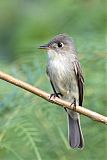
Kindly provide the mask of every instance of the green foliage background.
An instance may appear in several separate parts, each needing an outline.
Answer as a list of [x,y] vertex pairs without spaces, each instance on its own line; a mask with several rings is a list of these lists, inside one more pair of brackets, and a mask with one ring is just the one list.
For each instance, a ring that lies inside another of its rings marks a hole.
[[[0,66],[1,70],[44,90],[51,93],[52,90],[46,75],[45,71],[47,60],[47,54],[37,49],[38,46],[47,42],[55,35],[61,33],[66,33],[72,36],[76,44],[79,58],[84,72],[85,82],[85,87],[84,106],[97,112],[107,115],[107,111],[106,107],[107,103],[106,98],[106,81],[107,77],[106,66],[107,57],[106,42],[106,5],[104,1],[100,0],[56,0],[52,1],[48,0],[5,0],[1,0],[0,3]],[[107,149],[107,129],[105,125],[93,121],[81,115],[81,122],[85,140],[85,148],[82,150],[76,150],[70,149],[67,139],[67,125],[66,114],[64,110],[41,99],[27,92],[0,80],[0,160],[75,160],[94,160],[107,159],[106,153]]]

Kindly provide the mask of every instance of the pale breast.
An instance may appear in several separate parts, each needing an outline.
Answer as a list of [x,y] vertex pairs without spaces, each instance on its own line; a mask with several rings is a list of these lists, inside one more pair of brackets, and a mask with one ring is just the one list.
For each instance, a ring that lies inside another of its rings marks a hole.
[[[61,56],[60,58],[56,58],[48,61],[48,67],[47,67],[49,78],[50,76],[50,79],[52,82],[54,86],[57,91],[57,92],[61,92],[62,94],[66,96],[71,94],[72,96],[73,92],[74,92],[75,95],[77,88],[77,87],[75,75],[74,70],[72,64],[69,63],[68,60],[67,60]],[[72,91],[72,94],[71,93]]]

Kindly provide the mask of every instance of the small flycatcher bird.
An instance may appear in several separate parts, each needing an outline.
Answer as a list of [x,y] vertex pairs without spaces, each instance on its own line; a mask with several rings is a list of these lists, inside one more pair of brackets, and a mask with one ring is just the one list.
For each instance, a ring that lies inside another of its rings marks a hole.
[[[84,79],[82,73],[81,67],[77,57],[77,53],[72,38],[65,34],[60,34],[56,36],[48,43],[48,44],[40,46],[40,49],[46,49],[48,53],[48,58],[47,73],[49,77],[55,96],[60,97],[60,98],[69,102],[75,106],[77,105],[82,106],[83,98],[83,87]],[[68,117],[68,127],[69,143],[72,148],[83,148],[84,146],[84,141],[82,132],[80,124],[80,117],[78,112],[72,111],[68,109],[65,109],[67,113]]]

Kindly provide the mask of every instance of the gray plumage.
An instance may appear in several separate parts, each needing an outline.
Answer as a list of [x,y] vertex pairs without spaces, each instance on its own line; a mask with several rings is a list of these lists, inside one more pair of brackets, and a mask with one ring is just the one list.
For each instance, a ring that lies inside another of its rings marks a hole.
[[[48,52],[48,58],[47,73],[50,79],[53,89],[55,93],[61,93],[62,97],[61,98],[72,103],[76,100],[76,105],[78,105],[82,106],[83,96],[83,84],[84,80],[82,74],[81,68],[78,60],[75,47],[72,39],[68,36],[64,34],[62,34],[55,36],[47,45],[43,46],[40,47],[42,48],[46,48]],[[80,118],[79,113],[77,113],[73,111],[67,109],[68,119],[68,131],[69,143],[72,148],[83,148],[84,144],[84,141],[80,124]]]

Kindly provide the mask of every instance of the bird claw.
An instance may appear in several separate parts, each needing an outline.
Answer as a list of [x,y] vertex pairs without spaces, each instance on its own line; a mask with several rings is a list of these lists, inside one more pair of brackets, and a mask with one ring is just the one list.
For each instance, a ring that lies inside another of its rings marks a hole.
[[50,101],[54,101],[52,100],[56,98],[55,97],[61,98],[60,97],[63,95],[60,93],[52,93],[49,98]]
[[70,108],[73,104],[73,111],[76,111],[76,100],[75,97],[73,103],[71,103]]

